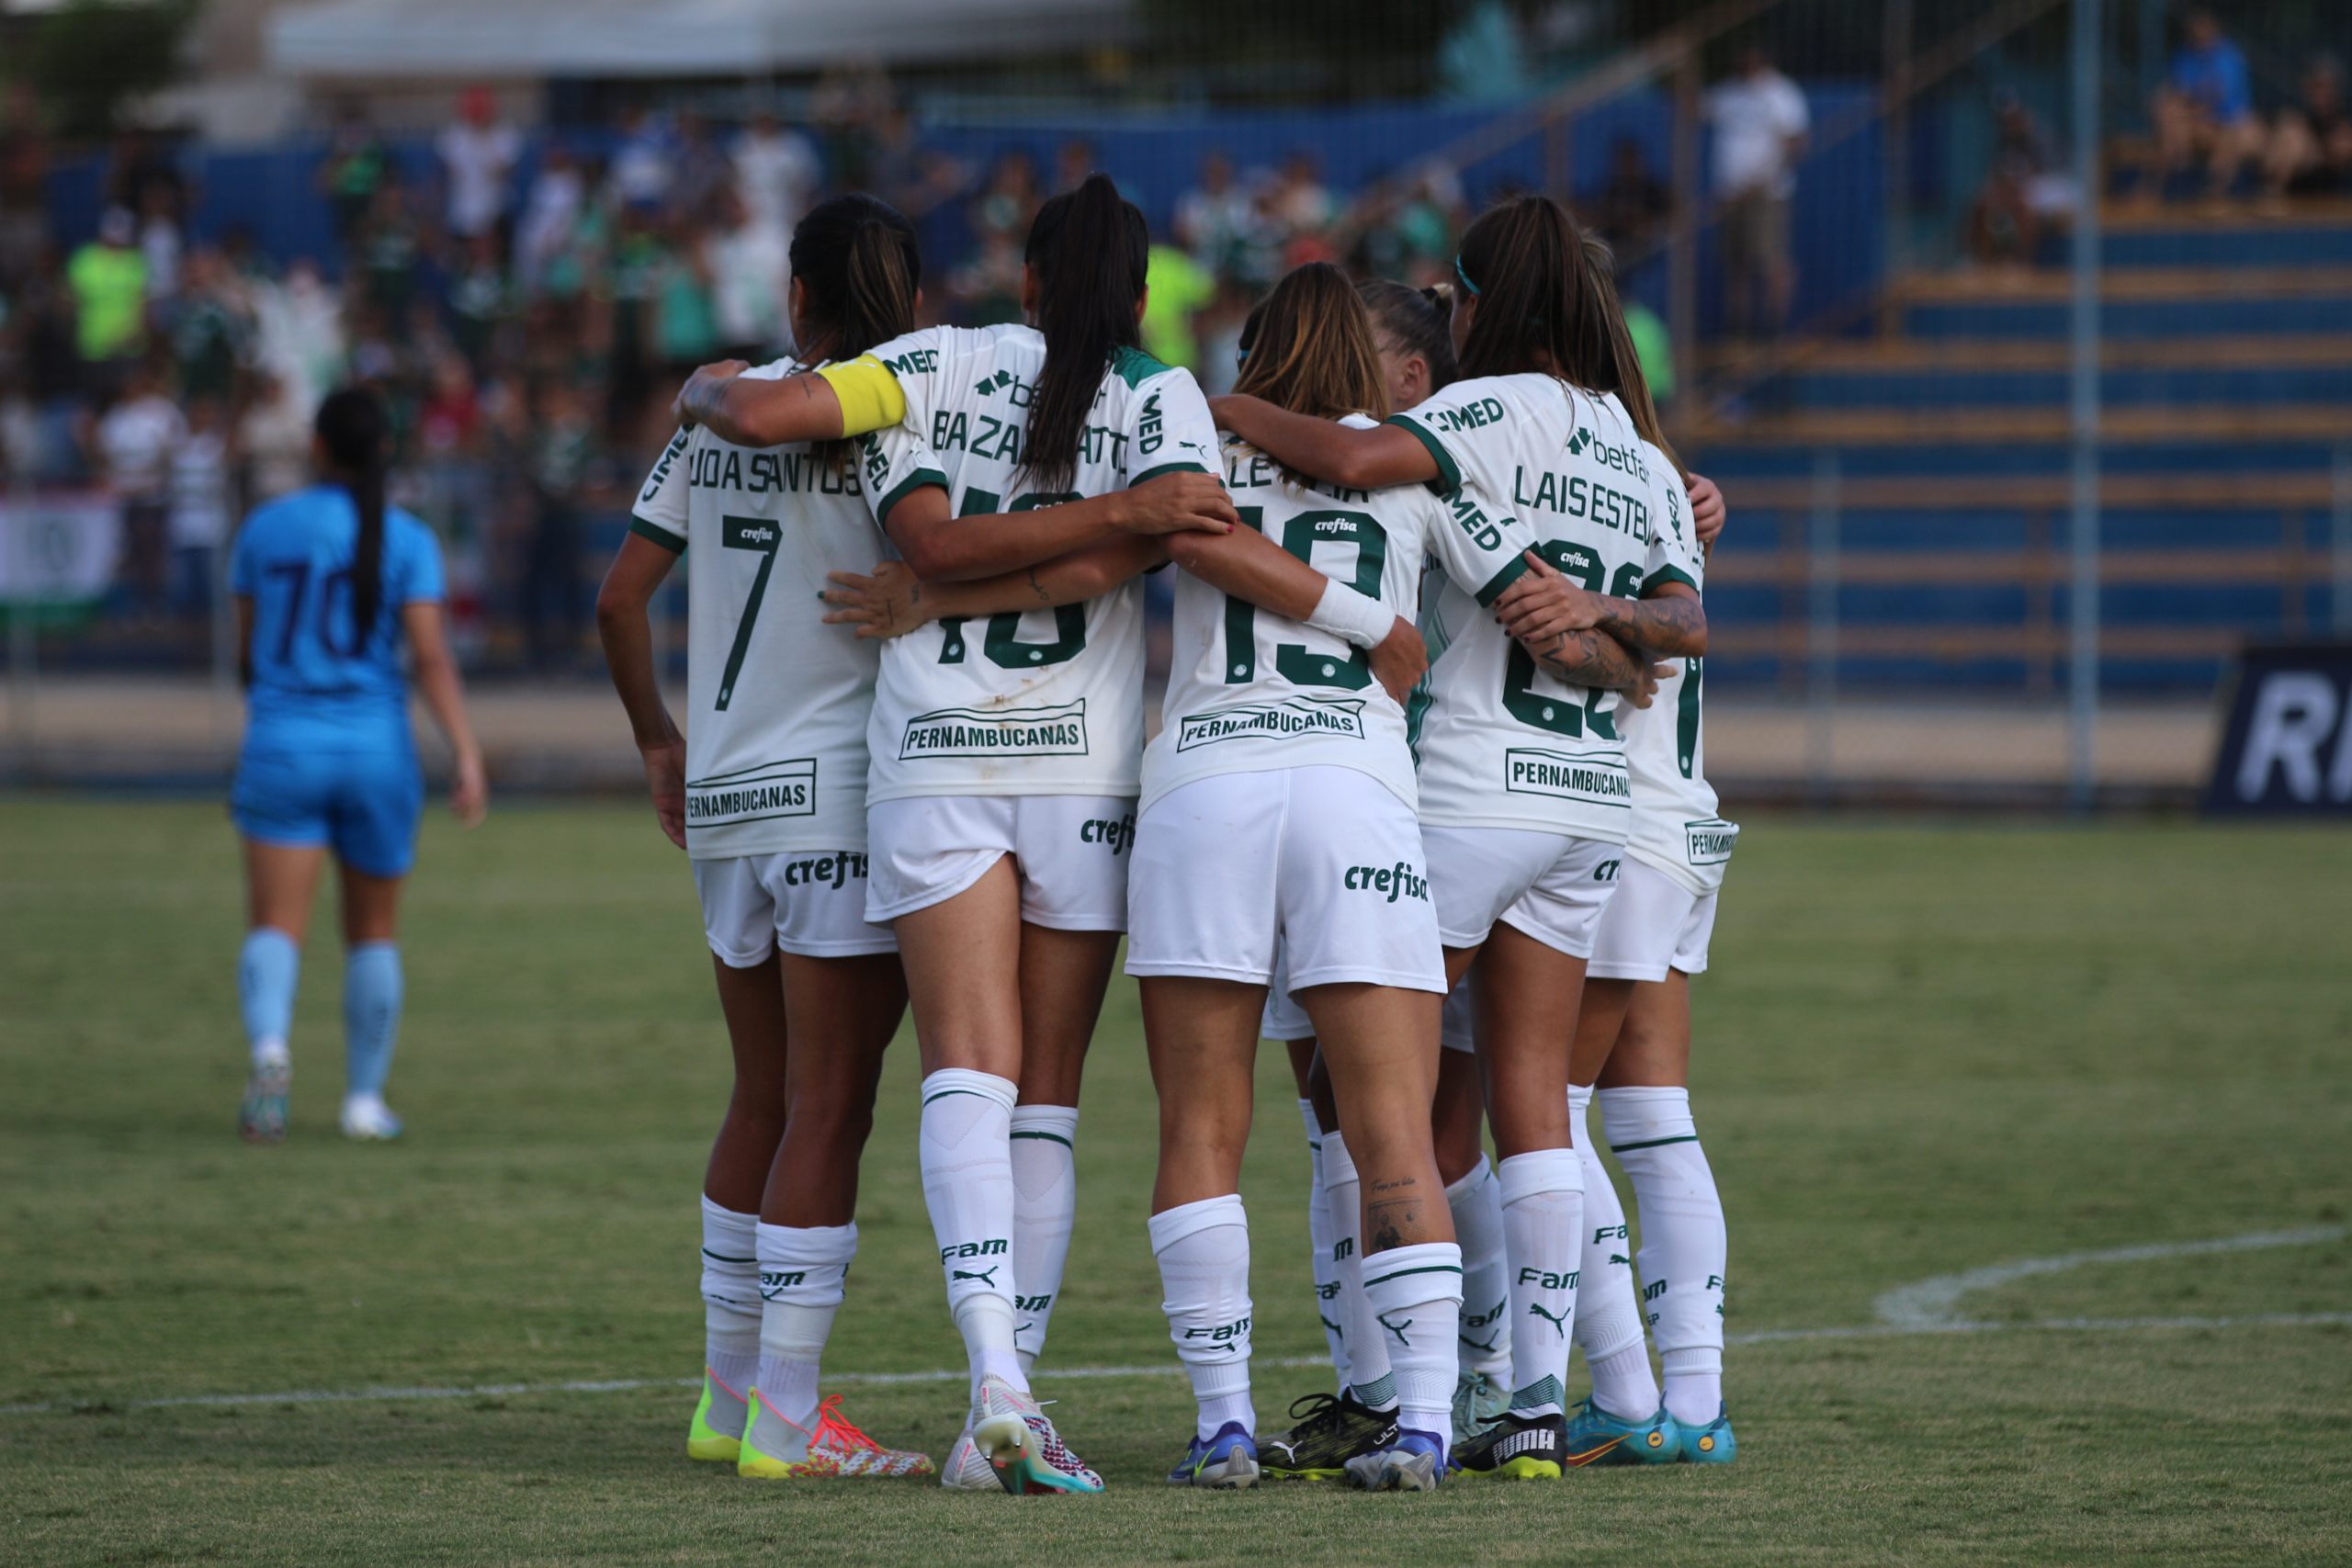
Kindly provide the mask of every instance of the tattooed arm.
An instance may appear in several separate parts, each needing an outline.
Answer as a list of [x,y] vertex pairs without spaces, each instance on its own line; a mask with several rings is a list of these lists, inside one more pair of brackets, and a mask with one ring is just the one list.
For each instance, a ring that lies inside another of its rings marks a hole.
[[1529,651],[1555,676],[1571,685],[1622,692],[1632,706],[1647,707],[1656,692],[1661,671],[1671,667],[1656,666],[1644,652],[1628,647],[1611,634],[1595,629],[1556,631],[1543,646],[1529,645]]
[[1629,599],[1592,592],[1571,582],[1530,551],[1531,569],[1496,600],[1493,611],[1507,631],[1534,650],[1549,643],[1557,631],[1599,630],[1626,644],[1660,656],[1702,656],[1707,646],[1707,621],[1698,594],[1685,582],[1670,579],[1659,582],[1645,598]]

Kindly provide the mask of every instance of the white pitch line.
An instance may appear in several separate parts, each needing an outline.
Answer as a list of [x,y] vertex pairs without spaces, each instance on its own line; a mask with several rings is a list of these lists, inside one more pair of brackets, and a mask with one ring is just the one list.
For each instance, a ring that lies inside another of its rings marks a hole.
[[[597,1393],[699,1387],[699,1378],[579,1381],[557,1382],[188,1395],[120,1401],[54,1401],[0,1405],[0,1417],[85,1412],[106,1414],[134,1410],[473,1399],[569,1393]],[[2110,1333],[2153,1330],[2222,1330],[2256,1327],[2352,1326],[2352,1312],[2164,1317],[2072,1318],[2018,1321],[1954,1321],[1914,1326],[1883,1324],[1756,1331],[1727,1336],[1727,1347],[2019,1331]],[[963,1370],[937,1369],[923,1371],[831,1374],[828,1381],[865,1387],[953,1383],[967,1379]],[[1181,1365],[1054,1368],[1040,1375],[1040,1382],[1119,1378],[1174,1377],[1182,1373]],[[1295,1369],[1328,1365],[1322,1357],[1259,1358],[1254,1364],[1262,1368]]]
[[2252,1234],[2195,1242],[2149,1244],[2017,1260],[1932,1278],[1885,1292],[1875,1302],[1875,1314],[1882,1324],[1895,1329],[1923,1332],[1959,1325],[1958,1303],[1966,1294],[2026,1279],[2098,1264],[2134,1262],[2325,1243],[2343,1239],[2347,1233],[2344,1227],[2318,1227]]

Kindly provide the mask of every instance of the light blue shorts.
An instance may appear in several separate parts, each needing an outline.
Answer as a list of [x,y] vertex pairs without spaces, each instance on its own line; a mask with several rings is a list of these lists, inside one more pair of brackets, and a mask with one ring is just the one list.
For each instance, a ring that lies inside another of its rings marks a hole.
[[424,793],[422,773],[413,750],[296,751],[248,747],[241,757],[231,796],[232,817],[240,833],[260,842],[295,846],[330,846],[340,862],[365,874],[381,877],[404,876],[412,867]]

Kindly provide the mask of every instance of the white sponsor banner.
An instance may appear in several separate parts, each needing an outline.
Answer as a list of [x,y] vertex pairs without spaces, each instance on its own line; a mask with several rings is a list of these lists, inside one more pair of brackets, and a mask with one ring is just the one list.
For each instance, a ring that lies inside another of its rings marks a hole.
[[15,604],[85,604],[104,596],[113,583],[122,541],[118,504],[112,497],[97,492],[80,491],[42,495],[15,496],[0,493],[0,603]]

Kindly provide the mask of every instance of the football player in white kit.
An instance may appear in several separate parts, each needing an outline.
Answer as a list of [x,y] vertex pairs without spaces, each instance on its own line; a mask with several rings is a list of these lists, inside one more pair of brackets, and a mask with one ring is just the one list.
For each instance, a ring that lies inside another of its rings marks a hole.
[[[690,1428],[688,1454],[761,1478],[930,1474],[927,1456],[880,1447],[819,1398],[819,1360],[856,1245],[855,1190],[882,1056],[906,1006],[893,936],[866,919],[865,720],[876,680],[876,650],[822,623],[812,601],[831,570],[868,561],[876,544],[851,443],[741,447],[703,428],[677,434],[639,496],[632,527],[599,595],[598,622],[613,679],[633,725],[660,825],[689,854],[735,1059],[735,1086],[707,1169],[702,1206],[707,1374]],[[797,228],[792,248],[794,327],[803,353],[746,373],[777,381],[908,330],[920,274],[914,231],[901,215],[871,197],[843,196],[814,208]],[[660,693],[647,606],[688,546],[688,709],[683,736]]]
[[1655,472],[1621,403],[1588,389],[1602,377],[1607,343],[1592,332],[1579,232],[1556,202],[1527,197],[1489,210],[1464,235],[1453,321],[1464,378],[1375,431],[1345,431],[1238,398],[1220,400],[1219,422],[1303,471],[1356,488],[1416,480],[1530,525],[1539,537],[1541,587],[1496,616],[1449,588],[1424,626],[1440,652],[1418,741],[1424,837],[1451,979],[1478,962],[1479,1055],[1498,1153],[1514,1337],[1512,1404],[1494,1426],[1462,1443],[1455,1463],[1469,1475],[1558,1476],[1563,1465],[1566,1374],[1578,1269],[1583,1172],[1567,1127],[1566,1021],[1573,1020],[1595,926],[1628,833],[1630,789],[1614,724],[1619,692],[1647,681],[1649,656],[1702,653],[1705,622],[1684,562],[1690,547],[1678,476]]
[[[1594,1393],[1568,1428],[1570,1462],[1732,1462],[1737,1450],[1721,1391],[1726,1243],[1721,1200],[1689,1110],[1690,976],[1705,970],[1719,890],[1739,829],[1720,817],[1717,798],[1704,773],[1702,704],[1704,660],[1690,657],[1662,677],[1654,705],[1631,718],[1624,739],[1634,804],[1624,861],[1595,938],[1570,1065],[1571,1116],[1580,1147],[1597,1080],[1604,1130],[1634,1190],[1645,1238],[1636,1258],[1645,1295],[1639,1306],[1621,1269],[1611,1273],[1602,1325],[1579,1317],[1577,1334],[1594,1375]],[[1653,445],[1665,444],[1621,317],[1613,349],[1624,374],[1621,395]],[[1626,1228],[1621,1210],[1587,1217],[1585,1278],[1591,1290],[1597,1261],[1622,1262]],[[1703,586],[1704,563],[1724,519],[1716,495],[1709,515],[1695,518],[1694,586]],[[1645,1312],[1666,1372],[1662,1409],[1641,1336]],[[1615,1206],[1603,1172],[1595,1193]]]
[[[1465,1028],[1439,1059],[1432,1131],[1438,1167],[1463,1256],[1463,1288],[1457,1381],[1451,1424],[1458,1437],[1490,1423],[1508,1404],[1510,1336],[1498,1186],[1483,1147],[1483,1100],[1470,1033]],[[1289,994],[1284,966],[1279,963],[1260,1031],[1265,1038],[1283,1043],[1295,1077],[1310,1159],[1309,1221],[1310,1260],[1318,1315],[1338,1381],[1338,1394],[1309,1394],[1292,1406],[1299,1424],[1285,1437],[1277,1457],[1323,1470],[1380,1439],[1385,1423],[1353,1397],[1322,1145],[1323,1129],[1338,1125],[1327,1072],[1317,1073],[1311,1021]],[[1455,378],[1448,288],[1418,289],[1386,279],[1360,284],[1390,410],[1411,408]]]
[[[1171,1482],[1229,1485],[1254,1482],[1258,1462],[1249,1379],[1249,1240],[1237,1183],[1250,1116],[1257,1027],[1280,942],[1292,993],[1308,1013],[1330,1071],[1340,1124],[1321,1140],[1341,1269],[1355,1274],[1355,1393],[1395,1430],[1343,1464],[1351,1482],[1374,1490],[1435,1486],[1447,1463],[1462,1268],[1428,1130],[1443,964],[1422,853],[1405,710],[1376,685],[1363,658],[1327,634],[1264,615],[1189,576],[1176,584],[1174,652],[1162,729],[1146,753],[1127,971],[1137,976],[1161,1112],[1161,1154],[1151,1228],[1171,1331],[1200,1404],[1196,1435]],[[1418,485],[1370,491],[1312,483],[1238,441],[1226,446],[1227,483],[1246,522],[1397,615],[1418,605],[1423,560],[1432,558],[1467,600],[1492,606],[1526,576],[1532,535],[1462,500],[1449,505]],[[1238,385],[1280,408],[1370,429],[1386,403],[1368,318],[1340,270],[1317,263],[1286,276],[1266,302]],[[1324,1473],[1325,1461],[1279,1444],[1267,1457],[1280,1473]]]
[[[1037,327],[921,331],[826,374],[821,392],[698,375],[681,400],[686,412],[736,436],[820,435],[903,423],[929,450],[882,452],[865,477],[870,502],[917,577],[952,581],[1027,570],[1035,610],[942,619],[886,647],[869,731],[870,918],[891,923],[902,947],[925,1071],[920,1141],[926,1191],[951,1303],[972,1365],[972,1423],[944,1468],[944,1483],[1031,1491],[1097,1492],[1102,1482],[1065,1447],[1026,1388],[1061,1280],[1075,1203],[1071,1160],[1082,1062],[1123,930],[1141,747],[1142,570],[1156,556],[1114,540],[1136,485],[1195,498],[1192,532],[1169,539],[1169,554],[1231,592],[1286,581],[1278,603],[1317,604],[1329,580],[1236,524],[1216,478],[1216,435],[1195,384],[1136,347],[1148,242],[1141,215],[1100,175],[1045,204],[1030,234],[1023,301]],[[1423,661],[1418,642],[1363,594],[1344,590],[1347,634],[1412,680]],[[1060,602],[1073,549],[1120,561],[1117,586],[1077,604]]]

